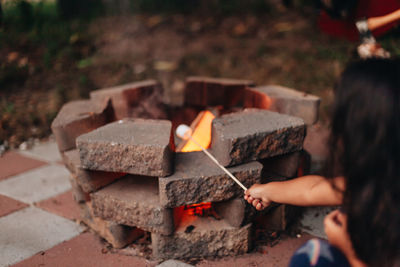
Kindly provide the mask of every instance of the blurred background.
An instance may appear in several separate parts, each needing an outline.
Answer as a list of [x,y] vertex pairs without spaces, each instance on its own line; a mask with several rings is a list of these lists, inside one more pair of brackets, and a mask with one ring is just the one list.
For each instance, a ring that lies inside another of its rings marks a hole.
[[[380,15],[396,9],[400,1],[266,0],[96,0],[0,0],[0,152],[10,148],[27,148],[39,139],[46,138],[51,134],[50,124],[63,104],[71,100],[88,97],[92,90],[145,79],[157,79],[163,83],[165,90],[165,102],[170,105],[181,105],[185,77],[195,75],[254,80],[258,85],[279,84],[322,97],[320,122],[326,125],[335,82],[346,63],[355,58],[357,45],[359,41],[353,21],[361,16]],[[394,57],[400,54],[399,29],[391,26],[377,40]]]

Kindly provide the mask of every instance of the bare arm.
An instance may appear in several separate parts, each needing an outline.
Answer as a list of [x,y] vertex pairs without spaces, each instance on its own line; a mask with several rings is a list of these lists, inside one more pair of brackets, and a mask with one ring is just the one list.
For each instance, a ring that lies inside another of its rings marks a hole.
[[400,20],[400,9],[383,16],[376,17],[372,17],[367,20],[368,22],[368,28],[372,31],[383,26],[396,21]]
[[272,202],[302,206],[307,206],[340,205],[342,202],[342,193],[345,187],[344,177],[337,177],[330,181],[321,176],[314,175],[310,175],[286,181],[280,182],[272,182],[265,184],[255,184],[245,192],[245,199],[259,210],[264,208]]

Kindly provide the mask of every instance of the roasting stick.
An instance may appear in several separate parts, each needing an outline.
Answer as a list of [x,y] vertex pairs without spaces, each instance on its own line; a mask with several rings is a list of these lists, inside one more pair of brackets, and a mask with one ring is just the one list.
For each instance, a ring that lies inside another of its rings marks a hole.
[[182,124],[177,127],[176,132],[177,136],[182,139],[185,140],[189,139],[193,142],[200,148],[201,148],[204,153],[218,166],[231,178],[244,190],[246,191],[248,189],[233,175],[223,166],[216,160],[214,156],[207,151],[204,147],[195,140],[192,137],[192,129],[188,126],[184,124]]

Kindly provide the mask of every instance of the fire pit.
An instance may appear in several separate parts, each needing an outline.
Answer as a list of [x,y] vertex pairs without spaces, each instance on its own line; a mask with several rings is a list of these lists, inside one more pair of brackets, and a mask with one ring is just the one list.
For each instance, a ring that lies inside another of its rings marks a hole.
[[156,81],[146,81],[93,91],[89,100],[75,101],[65,104],[53,122],[52,128],[65,164],[71,174],[71,181],[75,199],[81,207],[82,213],[81,219],[116,248],[121,248],[133,242],[146,232],[150,232],[153,257],[160,259],[233,255],[246,253],[252,246],[252,226],[255,210],[243,200],[243,190],[236,184],[195,145],[188,141],[181,141],[174,136],[175,128],[182,123],[191,124],[194,137],[216,157],[219,162],[247,187],[255,183],[291,178],[297,175],[306,127],[317,120],[319,98],[289,89],[276,86],[254,87],[254,83],[250,81],[196,77],[187,78],[185,90],[185,105],[181,107],[170,107],[162,103],[162,86]]

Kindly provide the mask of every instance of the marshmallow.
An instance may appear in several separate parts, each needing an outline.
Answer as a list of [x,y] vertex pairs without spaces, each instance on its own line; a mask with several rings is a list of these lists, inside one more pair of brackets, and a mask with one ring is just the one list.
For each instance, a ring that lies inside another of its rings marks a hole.
[[180,138],[184,140],[188,140],[191,137],[192,133],[192,129],[188,126],[184,124],[182,124],[178,126],[176,130],[176,135]]

